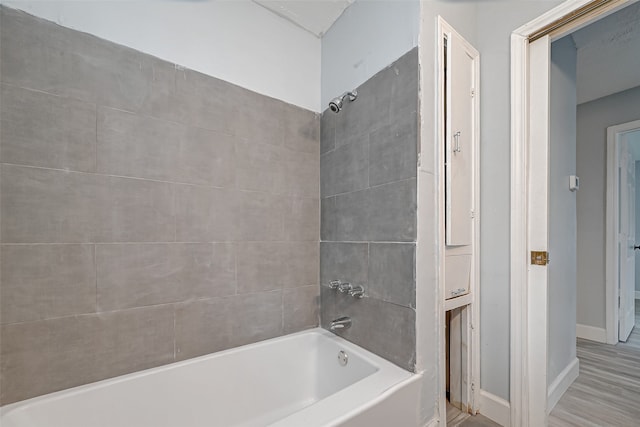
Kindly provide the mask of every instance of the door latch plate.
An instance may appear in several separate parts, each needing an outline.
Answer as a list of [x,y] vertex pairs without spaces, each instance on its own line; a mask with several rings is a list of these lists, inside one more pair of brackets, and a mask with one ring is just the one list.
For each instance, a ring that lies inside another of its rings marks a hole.
[[547,251],[531,251],[531,264],[534,265],[540,265],[544,266],[549,264],[549,256]]

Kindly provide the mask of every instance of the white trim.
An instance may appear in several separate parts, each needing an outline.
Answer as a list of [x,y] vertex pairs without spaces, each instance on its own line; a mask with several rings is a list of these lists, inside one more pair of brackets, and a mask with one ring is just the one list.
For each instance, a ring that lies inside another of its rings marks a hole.
[[[479,302],[480,288],[480,168],[480,75],[479,52],[448,24],[442,17],[438,15],[436,29],[436,55],[435,70],[437,89],[435,126],[437,146],[437,156],[436,173],[438,197],[438,289],[439,329],[443,330],[446,310],[460,306],[460,301],[467,304],[463,310],[463,340],[466,344],[467,352],[462,361],[463,384],[466,384],[466,389],[462,390],[462,403],[468,413],[476,414],[480,400],[479,386],[480,382],[480,306]],[[445,203],[444,144],[440,143],[445,137],[442,124],[445,90],[444,77],[440,70],[444,57],[443,53],[444,47],[443,38],[447,35],[455,34],[461,39],[465,49],[473,58],[474,74],[473,78],[475,87],[473,121],[474,137],[474,168],[473,183],[474,235],[472,260],[473,266],[469,294],[454,301],[444,300],[445,290],[445,236],[444,211]],[[440,334],[440,355],[438,407],[444,421],[443,425],[446,425],[445,344],[444,334]]]
[[640,291],[636,290],[635,295],[635,299],[640,299]]
[[[551,41],[548,35],[529,44],[529,94],[537,94],[529,98],[529,116],[528,141],[533,141],[527,145],[529,163],[528,172],[528,184],[526,192],[528,196],[528,208],[526,216],[528,221],[527,238],[527,251],[549,251],[549,161],[550,139],[550,77]],[[533,427],[546,425],[548,381],[548,323],[549,317],[548,306],[548,269],[546,265],[529,265],[527,277],[527,321],[529,326],[527,335],[528,343],[528,362],[525,374],[528,378],[529,395],[528,406],[528,424]]]
[[511,414],[509,402],[484,390],[480,390],[480,414],[488,418],[504,427],[510,427],[510,414]]
[[[618,175],[617,171],[618,163],[618,152],[615,141],[615,135],[611,134],[610,129],[607,129],[606,154],[606,179],[605,246],[605,328],[607,337],[605,341],[609,344],[614,344],[618,342],[618,324],[617,320],[618,292],[618,276],[619,272],[617,267],[618,259],[617,237],[618,221],[618,196],[617,191],[610,190],[610,188],[618,188]],[[614,311],[611,307],[615,307]]]
[[607,334],[606,329],[587,325],[577,324],[576,327],[576,332],[577,338],[580,338],[602,343],[607,343]]
[[[538,297],[536,302],[531,300],[528,291],[535,292],[529,285],[530,266],[528,264],[529,240],[527,233],[529,226],[528,177],[530,137],[529,132],[531,112],[530,103],[535,102],[540,105],[539,95],[548,96],[545,92],[529,92],[530,79],[530,51],[529,36],[585,5],[592,0],[568,0],[533,20],[515,30],[511,36],[511,132],[510,251],[510,303],[510,387],[511,419],[514,426],[529,427],[531,421],[545,415],[537,401],[540,397],[540,388],[531,383],[539,382],[540,377],[546,378],[546,368],[541,372],[535,369],[536,360],[532,359],[536,344],[529,340],[547,335],[546,324],[540,325],[528,317],[537,313],[542,308],[546,314],[546,301]],[[556,30],[546,37],[550,40],[559,38],[638,0],[612,0],[600,9]],[[548,116],[545,123],[541,123],[544,128],[548,127]],[[537,390],[535,396],[531,396],[532,387]],[[532,127],[539,127],[537,120]],[[545,386],[545,394],[542,398],[547,399]],[[543,247],[534,250],[545,250]]]
[[567,390],[579,375],[579,360],[576,356],[549,386],[548,397],[548,413],[550,413]]
[[439,384],[437,397],[438,409],[442,426],[446,426],[446,341],[444,330],[446,320],[444,296],[445,288],[444,263],[445,259],[444,244],[445,237],[444,232],[445,216],[442,208],[445,204],[444,181],[444,168],[440,160],[444,158],[444,144],[439,143],[444,140],[443,113],[443,107],[445,95],[444,78],[441,67],[444,61],[443,46],[444,20],[438,15],[435,38],[436,60],[434,64],[434,71],[436,91],[434,128],[436,145],[436,159],[434,167],[435,172],[437,207],[435,214],[438,220],[436,232],[437,240],[436,244],[437,270],[437,293],[438,321],[439,351],[440,356],[439,363]]
[[440,421],[438,417],[433,417],[430,421],[425,424],[424,423],[424,427],[438,427],[440,422]]
[[474,295],[471,291],[467,294],[459,297],[454,298],[446,299],[444,303],[444,311],[448,311],[468,305],[474,302]]
[[618,259],[619,261],[618,234],[619,202],[618,197],[619,177],[617,172],[619,167],[619,152],[617,138],[618,134],[640,128],[640,119],[630,122],[608,127],[607,134],[606,162],[607,166],[606,175],[606,224],[605,233],[606,237],[605,290],[606,343],[615,344],[619,341],[618,337],[619,317],[619,306],[618,302],[619,294],[618,284],[619,278]]
[[510,257],[510,372],[510,412],[514,425],[527,426],[523,421],[528,419],[528,384],[524,375],[527,370],[527,333],[528,329],[526,288],[528,267],[527,260],[527,197],[526,193],[527,181],[527,152],[525,143],[528,131],[528,41],[525,35],[512,33],[511,40],[511,160],[510,181],[511,185],[510,198],[511,203],[510,230],[510,253],[519,255]]

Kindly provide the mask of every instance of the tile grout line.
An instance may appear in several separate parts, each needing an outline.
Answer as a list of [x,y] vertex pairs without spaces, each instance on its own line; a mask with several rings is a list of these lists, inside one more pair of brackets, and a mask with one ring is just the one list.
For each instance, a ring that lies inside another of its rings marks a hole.
[[226,187],[207,184],[192,183],[153,179],[148,178],[113,174],[56,168],[41,166],[16,163],[0,162],[3,165],[9,166],[13,168],[21,168],[42,170],[85,175],[89,175],[113,178],[125,179],[166,184],[170,184],[176,186],[187,186],[199,188],[222,190],[233,192],[255,194],[261,194],[275,197],[309,199],[320,199],[320,197],[306,197],[288,192],[273,192],[261,190],[237,188],[235,187]]
[[408,182],[413,180],[417,180],[417,176],[412,176],[414,177],[405,178],[397,180],[379,184],[372,186],[355,190],[344,192],[328,195],[321,196],[321,199],[326,199],[332,197],[336,197],[348,195],[354,193],[361,192],[373,189],[376,189],[385,186],[399,183],[404,182]]
[[99,312],[98,307],[98,273],[97,252],[97,244],[93,244],[94,265],[95,281],[95,312],[97,313]]
[[235,295],[239,295],[238,274],[238,246],[235,242],[231,243],[231,244],[233,248],[234,258],[234,270],[235,290]]
[[411,245],[415,245],[417,241],[385,241],[363,240],[358,241],[340,240],[321,240],[320,243],[354,244],[392,244]]
[[[207,240],[209,241],[134,241],[128,242],[124,241],[116,242],[91,242],[89,241],[81,242],[6,242],[0,243],[0,246],[12,246],[65,245],[160,245],[162,244],[167,245],[178,244],[205,245],[211,243],[225,243],[229,244],[234,243],[303,243],[310,244],[320,242],[317,240],[219,240],[213,241]],[[403,242],[407,244],[412,242]]]
[[[248,296],[265,294],[277,292],[282,292],[282,288],[275,288],[273,289],[261,290],[243,293],[237,295],[231,294],[213,297],[204,297],[192,299],[164,302],[153,304],[130,307],[125,307],[95,312],[71,313],[60,316],[18,321],[10,322],[0,323],[1,326],[9,326],[34,323],[43,322],[87,316],[93,316],[106,315],[124,312],[129,312],[133,311],[172,306],[175,308],[177,304],[217,300],[222,300],[242,296]],[[305,285],[286,289],[294,289],[300,287],[305,287],[316,286],[315,285]]]
[[[95,111],[95,128],[94,151],[95,156],[94,159],[94,172],[98,172],[98,121],[99,107],[97,101],[94,105]],[[98,275],[97,250],[97,245],[94,241],[93,245],[94,257],[95,287],[95,312],[98,313],[99,312],[98,301]]]
[[177,305],[173,304],[173,335],[172,333],[173,339],[173,359],[175,362],[177,358],[177,354],[176,333],[176,319],[177,313],[176,306]]
[[[218,133],[248,141],[248,137],[235,134],[222,129],[207,128],[202,126],[184,121],[175,120],[170,118],[164,118],[145,111],[137,111],[120,107],[107,105],[100,105],[103,107],[112,110],[135,115],[144,118],[170,123],[201,130]],[[67,100],[88,104],[97,104],[96,100],[89,100],[67,94],[61,94],[47,91],[47,90],[30,87],[2,80],[0,85],[5,85],[12,88],[24,90]],[[287,102],[276,98],[272,98],[266,95],[251,91],[256,97],[267,97],[294,107],[307,113],[320,114],[313,111],[297,105],[287,103]],[[174,87],[177,92],[177,87],[174,76]],[[213,76],[205,75],[209,78],[217,79]],[[306,152],[297,150],[290,148],[291,151]],[[187,70],[198,72],[188,68]],[[233,83],[225,82],[225,83],[233,85]]]
[[174,242],[178,242],[177,235],[177,215],[178,217],[177,210],[177,190],[176,186],[172,184],[173,207],[173,214],[174,236]]
[[371,188],[370,184],[371,180],[371,169],[370,158],[371,144],[370,137],[371,133],[367,133],[366,137],[367,139],[366,145],[367,149],[367,189]]
[[98,169],[98,115],[99,108],[97,103],[94,104],[95,112],[95,130],[94,151],[94,172],[92,173],[97,173]]

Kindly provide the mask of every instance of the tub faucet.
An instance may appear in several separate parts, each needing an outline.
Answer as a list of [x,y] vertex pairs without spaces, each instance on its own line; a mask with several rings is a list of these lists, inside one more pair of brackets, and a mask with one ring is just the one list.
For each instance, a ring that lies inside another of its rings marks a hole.
[[337,287],[338,290],[342,293],[346,293],[350,292],[353,287],[350,283],[346,282],[342,283],[340,283]]
[[351,327],[352,323],[352,322],[351,318],[345,316],[339,318],[332,321],[330,325],[330,330],[333,331],[340,329],[346,330],[347,329]]

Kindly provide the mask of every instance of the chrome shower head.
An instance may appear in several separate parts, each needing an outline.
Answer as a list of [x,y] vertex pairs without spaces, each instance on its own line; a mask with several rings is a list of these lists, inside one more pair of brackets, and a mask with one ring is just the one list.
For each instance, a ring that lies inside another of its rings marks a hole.
[[341,96],[335,98],[329,102],[329,107],[332,112],[337,113],[341,111],[343,107],[344,103],[344,99],[348,97],[349,101],[352,102],[357,99],[357,90],[352,91],[343,93]]
[[336,113],[340,112],[343,106],[343,102],[341,98],[337,97],[339,98],[335,98],[329,103],[329,107],[332,112]]

